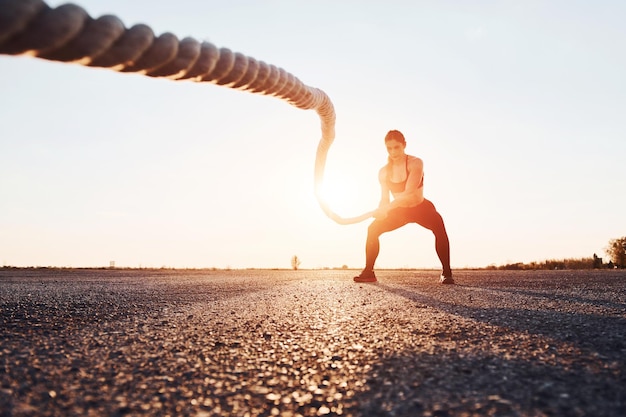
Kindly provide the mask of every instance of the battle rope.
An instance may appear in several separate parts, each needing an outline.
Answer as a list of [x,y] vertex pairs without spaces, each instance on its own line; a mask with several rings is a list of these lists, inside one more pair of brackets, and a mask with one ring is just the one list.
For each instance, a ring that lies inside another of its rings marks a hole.
[[181,40],[171,33],[164,33],[157,37],[149,26],[139,24],[127,29],[117,16],[107,15],[95,19],[89,16],[86,11],[77,5],[67,4],[51,9],[43,0],[0,0],[0,54],[15,55],[28,55],[44,59],[105,68],[121,72],[132,72],[154,77],[212,83],[230,88],[277,97],[300,109],[314,109],[320,117],[322,135],[317,148],[314,173],[316,197],[321,208],[330,218],[340,224],[350,224],[359,222],[371,217],[373,212],[350,218],[343,218],[332,211],[322,197],[321,192],[327,155],[335,136],[335,114],[333,105],[328,97],[322,90],[308,86],[285,70],[225,48],[219,48],[208,42],[199,42],[189,36]]

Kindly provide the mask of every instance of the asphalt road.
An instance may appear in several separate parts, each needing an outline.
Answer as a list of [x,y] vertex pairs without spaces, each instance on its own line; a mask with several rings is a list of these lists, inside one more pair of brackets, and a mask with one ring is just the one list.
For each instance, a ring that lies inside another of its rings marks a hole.
[[212,271],[0,269],[0,416],[324,416],[626,416],[626,271],[457,271],[457,286],[437,285],[437,271],[380,271],[378,284],[355,284],[350,280],[355,271]]

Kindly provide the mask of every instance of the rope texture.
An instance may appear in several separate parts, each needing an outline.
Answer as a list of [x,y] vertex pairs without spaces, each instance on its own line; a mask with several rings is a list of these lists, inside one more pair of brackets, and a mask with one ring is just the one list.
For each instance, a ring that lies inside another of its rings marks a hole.
[[342,218],[332,211],[320,195],[328,151],[335,137],[335,113],[333,105],[329,98],[322,90],[308,86],[285,70],[225,48],[219,48],[208,42],[200,42],[190,37],[180,40],[172,33],[166,33],[156,36],[149,26],[138,24],[127,29],[118,17],[110,15],[105,15],[95,19],[89,16],[85,10],[75,4],[66,4],[51,9],[43,0],[0,0],[0,54],[15,55],[28,55],[49,60],[80,64],[85,66],[107,68],[115,71],[139,73],[147,76],[199,82],[208,82],[234,89],[277,97],[300,109],[314,109],[320,118],[322,136],[317,147],[314,174],[316,196],[322,210],[332,219],[341,225],[359,222],[371,217],[371,212],[352,218]]

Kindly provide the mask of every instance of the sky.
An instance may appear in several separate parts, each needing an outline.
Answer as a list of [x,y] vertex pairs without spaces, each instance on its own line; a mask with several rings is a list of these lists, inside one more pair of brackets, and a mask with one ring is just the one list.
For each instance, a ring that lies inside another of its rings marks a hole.
[[[322,89],[333,102],[337,116],[336,139],[329,152],[326,174],[330,205],[342,216],[354,216],[375,208],[381,195],[376,173],[386,162],[385,133],[393,128],[403,132],[407,140],[406,152],[424,159],[425,194],[443,216],[450,240],[452,268],[479,267],[511,263],[602,256],[610,239],[626,236],[626,202],[624,160],[626,156],[626,25],[626,3],[619,1],[334,1],[249,1],[77,0],[92,17],[115,14],[128,26],[145,22],[157,35],[165,32],[209,42],[286,69],[307,85]],[[276,98],[239,91],[208,83],[173,81],[18,56],[0,56],[0,266],[102,267],[114,262],[117,267],[231,268],[289,268],[294,254],[301,260],[301,268],[362,267],[368,222],[341,226],[326,217],[317,204],[312,183],[315,151],[321,135],[319,118],[314,111],[298,109]],[[382,236],[377,268],[439,268],[432,232],[412,224]],[[53,8],[65,2],[48,1]]]

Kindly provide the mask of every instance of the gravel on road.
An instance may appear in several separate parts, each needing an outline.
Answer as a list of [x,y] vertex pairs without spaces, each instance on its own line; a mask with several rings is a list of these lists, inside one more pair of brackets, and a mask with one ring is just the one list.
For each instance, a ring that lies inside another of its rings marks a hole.
[[0,416],[334,416],[626,416],[626,270],[564,271],[457,271],[454,286],[439,285],[437,271],[378,271],[379,283],[361,284],[352,283],[353,270],[176,270],[1,268],[0,277]]

